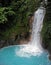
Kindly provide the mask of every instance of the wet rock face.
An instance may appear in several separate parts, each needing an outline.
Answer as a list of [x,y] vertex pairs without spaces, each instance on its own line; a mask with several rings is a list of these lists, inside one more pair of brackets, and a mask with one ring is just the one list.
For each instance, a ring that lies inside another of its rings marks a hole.
[[49,55],[49,59],[51,62],[51,55]]
[[15,40],[14,38],[6,40],[0,40],[0,48],[6,47],[7,46],[14,45],[27,44],[31,39],[31,35],[28,31],[27,33],[23,33],[19,35],[16,35],[16,36]]
[[0,48],[2,48],[6,46],[14,45],[27,44],[31,39],[31,32],[30,31],[25,33],[24,32],[19,35],[17,35],[13,38],[7,39],[9,40],[0,40]]
[[5,40],[0,40],[0,48],[2,48],[4,46]]
[[2,48],[6,46],[13,45],[14,41],[12,40],[1,40],[0,43],[0,48]]

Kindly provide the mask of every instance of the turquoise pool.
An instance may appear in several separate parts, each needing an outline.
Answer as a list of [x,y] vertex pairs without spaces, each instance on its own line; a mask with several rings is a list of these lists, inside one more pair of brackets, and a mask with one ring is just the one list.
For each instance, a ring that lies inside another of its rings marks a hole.
[[20,48],[20,46],[11,46],[9,47],[5,47],[7,48],[0,49],[0,65],[51,65],[51,63],[48,58],[48,54],[45,52],[43,52],[40,56],[36,56],[26,57],[20,57],[16,55],[15,50],[17,47],[17,52]]

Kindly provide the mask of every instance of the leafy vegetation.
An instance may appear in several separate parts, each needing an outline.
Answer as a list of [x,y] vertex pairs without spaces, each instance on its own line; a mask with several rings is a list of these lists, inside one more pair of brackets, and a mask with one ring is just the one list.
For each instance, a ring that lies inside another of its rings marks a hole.
[[2,39],[6,40],[13,36],[15,37],[17,35],[22,33],[23,32],[29,32],[30,27],[29,26],[28,18],[31,14],[35,13],[33,12],[39,7],[37,7],[39,4],[40,0],[6,0],[8,1],[4,0],[1,0],[0,3],[0,41]]

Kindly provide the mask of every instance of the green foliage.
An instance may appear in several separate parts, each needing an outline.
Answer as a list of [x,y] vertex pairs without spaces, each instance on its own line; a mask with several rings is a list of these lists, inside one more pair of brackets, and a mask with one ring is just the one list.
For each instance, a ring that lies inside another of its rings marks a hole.
[[4,23],[4,20],[6,23],[7,19],[4,13],[5,8],[0,8],[0,23]]
[[46,11],[47,9],[46,14],[43,26],[42,31],[43,44],[43,47],[49,51],[51,54],[51,4],[50,2],[47,6],[47,7]]
[[9,8],[4,7],[0,7],[0,23],[4,23],[3,24],[7,22],[8,21],[7,16],[8,15],[15,15],[15,12],[10,9],[12,8],[7,7]]
[[[2,22],[2,26],[0,26],[0,30],[2,31],[2,29],[1,28],[3,28],[3,32],[0,32],[1,35],[3,35],[3,36],[0,36],[0,39],[7,39],[10,38],[12,35],[14,33],[16,35],[16,34],[19,34],[23,32],[29,32],[29,29],[30,28],[28,24],[30,23],[28,22],[28,17],[30,16],[30,14],[33,14],[34,12],[38,8],[37,5],[39,5],[40,2],[40,0],[12,0],[12,1],[10,0],[11,1],[10,4],[8,3],[9,2],[9,0],[5,2],[5,1],[3,3],[5,3],[5,4],[0,3],[2,4],[2,7],[0,7],[0,12],[1,14],[0,14],[0,25],[1,25]],[[3,27],[2,27],[3,26]],[[5,29],[6,28],[6,29]]]
[[43,47],[46,49],[51,50],[51,21],[49,21],[45,20],[44,23],[42,30],[42,35],[43,43]]

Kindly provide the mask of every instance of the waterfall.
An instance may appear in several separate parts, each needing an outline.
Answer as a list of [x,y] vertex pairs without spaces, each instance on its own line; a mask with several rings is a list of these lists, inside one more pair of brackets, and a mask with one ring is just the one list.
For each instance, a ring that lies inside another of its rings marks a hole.
[[34,20],[32,24],[32,38],[30,42],[29,43],[29,44],[24,45],[20,46],[20,50],[17,52],[16,50],[16,55],[23,57],[38,56],[37,55],[39,56],[43,51],[42,47],[41,46],[41,42],[42,42],[41,38],[41,34],[40,34],[42,29],[44,16],[45,16],[45,11],[46,11],[44,7],[41,5],[37,10],[36,12],[35,10],[34,16]]
[[39,7],[37,11],[35,12],[34,17],[33,25],[32,32],[32,36],[31,45],[32,43],[35,47],[35,45],[41,47],[41,34],[40,34],[42,29],[44,16],[45,16],[45,8],[43,7]]

